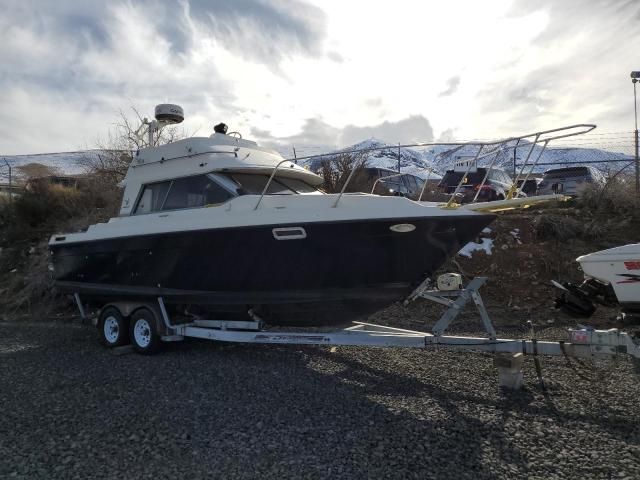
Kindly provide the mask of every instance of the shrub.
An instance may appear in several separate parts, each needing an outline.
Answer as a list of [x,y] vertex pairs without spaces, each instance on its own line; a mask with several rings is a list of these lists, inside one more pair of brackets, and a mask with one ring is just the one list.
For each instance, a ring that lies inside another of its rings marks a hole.
[[590,217],[584,215],[576,216],[574,211],[569,211],[564,214],[555,214],[549,213],[539,216],[536,220],[536,237],[540,240],[554,240],[564,242],[576,239],[591,240],[600,240],[606,237],[608,233],[617,228],[623,227],[627,220],[619,217],[604,217],[602,216]]
[[636,194],[635,189],[635,183],[629,179],[621,178],[614,178],[603,185],[591,184],[582,189],[576,201],[576,207],[596,213],[604,213],[620,215],[629,215],[637,218],[640,214],[640,200]]
[[57,185],[35,184],[32,189],[15,198],[12,203],[0,203],[0,247],[3,251],[0,255],[0,312],[47,313],[60,307],[62,298],[53,290],[53,282],[48,267],[49,261],[48,238],[55,232],[80,231],[94,223],[106,220],[116,214],[119,206],[119,191],[113,184],[103,183],[97,178],[79,190]]

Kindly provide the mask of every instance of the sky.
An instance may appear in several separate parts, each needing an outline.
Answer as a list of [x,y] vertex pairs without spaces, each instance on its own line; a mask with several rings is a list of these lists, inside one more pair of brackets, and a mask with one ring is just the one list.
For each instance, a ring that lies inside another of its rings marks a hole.
[[577,123],[596,123],[602,132],[630,132],[634,129],[633,90],[629,73],[640,68],[640,3],[636,0],[415,0],[378,1],[340,0],[55,0],[3,0],[0,30],[0,155],[77,150],[103,143],[122,112],[133,118],[132,107],[151,118],[156,103],[177,103],[185,109],[184,133],[206,137],[220,121],[258,143],[311,153],[352,144],[373,137],[392,143],[498,138]]

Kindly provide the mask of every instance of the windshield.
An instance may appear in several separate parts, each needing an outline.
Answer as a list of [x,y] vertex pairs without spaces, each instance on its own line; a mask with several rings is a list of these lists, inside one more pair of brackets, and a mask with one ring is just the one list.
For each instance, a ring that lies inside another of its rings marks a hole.
[[[237,187],[237,191],[238,195],[243,195],[254,194],[261,195],[269,179],[269,175],[263,174],[256,174],[235,173],[221,175],[231,180]],[[300,193],[313,193],[318,192],[316,188],[299,179],[281,177],[272,179],[266,194],[285,195]]]
[[585,167],[567,167],[569,168],[554,169],[548,171],[544,174],[546,178],[575,177],[580,176],[590,176],[590,171]]
[[[440,183],[441,186],[445,187],[457,186],[465,172],[447,171]],[[464,184],[480,184],[484,178],[486,174],[486,169],[478,169],[474,172],[470,172],[466,175]]]

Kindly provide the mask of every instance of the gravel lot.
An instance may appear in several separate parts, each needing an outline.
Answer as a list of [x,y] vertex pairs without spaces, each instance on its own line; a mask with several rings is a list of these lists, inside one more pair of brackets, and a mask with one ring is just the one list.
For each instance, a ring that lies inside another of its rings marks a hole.
[[150,358],[133,354],[116,357],[99,345],[95,328],[66,322],[53,323],[0,323],[0,478],[441,478],[454,479],[511,478],[625,478],[640,479],[640,367],[627,359],[577,365],[579,375],[561,358],[543,357],[542,363],[550,394],[541,394],[530,358],[525,362],[525,389],[516,393],[500,391],[490,355],[363,348],[339,348],[227,345],[195,340],[177,344]]

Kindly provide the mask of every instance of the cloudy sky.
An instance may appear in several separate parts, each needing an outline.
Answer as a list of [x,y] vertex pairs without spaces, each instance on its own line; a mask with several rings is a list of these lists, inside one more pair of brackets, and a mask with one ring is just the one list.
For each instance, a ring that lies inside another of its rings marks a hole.
[[180,103],[186,112],[185,131],[207,136],[219,120],[261,143],[295,146],[300,150],[348,145],[374,136],[389,142],[427,141],[437,139],[491,138],[580,122],[596,122],[602,132],[627,132],[633,130],[633,91],[628,72],[640,69],[640,3],[636,0],[432,0],[428,1],[288,0],[40,0],[3,0],[0,29],[0,154],[38,153],[92,147],[118,119],[118,112],[132,106],[151,115],[156,102]]

